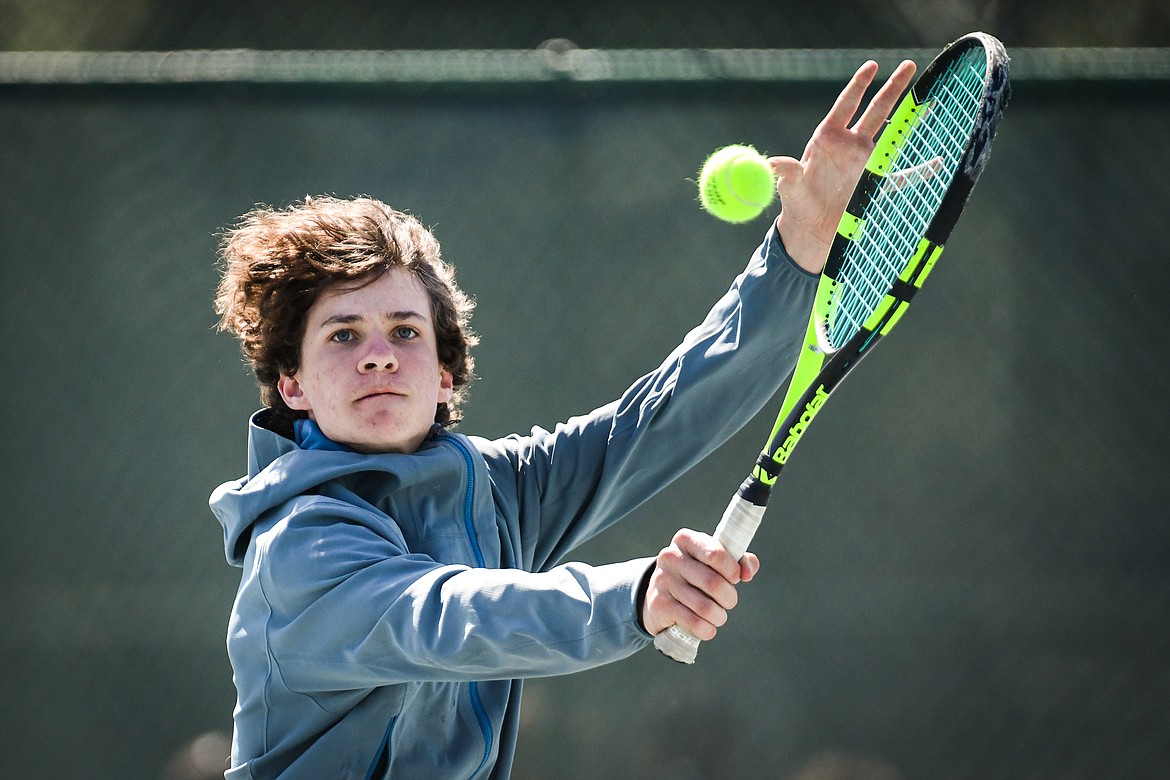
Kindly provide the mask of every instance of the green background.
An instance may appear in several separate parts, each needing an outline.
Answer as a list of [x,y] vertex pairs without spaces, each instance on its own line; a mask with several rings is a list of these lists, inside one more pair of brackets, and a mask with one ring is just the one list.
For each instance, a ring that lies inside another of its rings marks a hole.
[[[463,432],[494,436],[545,426],[609,401],[665,356],[739,272],[769,224],[723,225],[699,211],[693,179],[705,154],[731,141],[796,156],[840,87],[831,82],[399,88],[245,84],[145,86],[0,86],[0,399],[0,691],[0,777],[185,778],[167,761],[197,734],[230,731],[234,695],[223,635],[239,572],[223,562],[221,531],[205,505],[214,486],[243,472],[246,416],[257,406],[256,390],[231,338],[214,331],[216,233],[257,202],[281,205],[308,194],[373,195],[417,215],[432,228],[478,306],[473,325],[483,338]],[[1017,82],[989,167],[913,313],[840,390],[786,470],[754,548],[765,567],[720,635],[688,669],[649,652],[592,673],[529,683],[515,777],[1156,778],[1170,767],[1170,568],[1166,332],[1170,314],[1165,226],[1170,81],[1072,79]],[[1165,12],[1150,5],[1043,17],[1045,7],[966,7],[931,26],[914,3],[856,4],[853,20],[880,20],[860,31],[845,18],[784,6],[745,6],[761,20],[782,12],[790,25],[774,33],[705,9],[549,11],[413,10],[345,3],[332,15],[265,6],[123,4],[120,25],[61,1],[0,3],[3,49],[330,48],[529,48],[556,34],[590,47],[938,46],[970,28],[998,33],[1009,46],[1166,46]],[[709,531],[771,427],[770,409],[693,472],[575,557],[597,563],[654,553],[683,524]]]

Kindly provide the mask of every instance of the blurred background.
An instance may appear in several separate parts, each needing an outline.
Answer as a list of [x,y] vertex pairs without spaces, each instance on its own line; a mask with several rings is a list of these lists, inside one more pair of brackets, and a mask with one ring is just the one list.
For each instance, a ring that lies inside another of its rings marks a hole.
[[[0,0],[0,456],[0,778],[196,778],[207,754],[220,772],[235,698],[223,635],[239,572],[224,563],[221,530],[205,505],[213,487],[244,472],[245,420],[259,401],[233,340],[214,331],[217,234],[256,203],[283,205],[306,194],[375,195],[430,224],[477,302],[478,372],[462,431],[491,436],[546,426],[610,400],[663,357],[729,285],[777,213],[737,228],[706,217],[696,204],[695,171],[712,148],[736,141],[795,157],[854,67],[874,55],[887,73],[907,53],[924,62],[945,43],[976,28],[998,35],[1013,55],[1014,92],[989,166],[916,311],[840,391],[788,468],[755,546],[765,567],[727,626],[688,669],[647,651],[619,665],[528,685],[515,778],[1051,778],[1170,777],[1170,468],[1166,331],[1170,323],[1170,273],[1164,236],[1170,166],[1170,9],[1164,1],[855,0],[829,5],[793,2],[403,3],[367,0],[292,4],[251,0]],[[703,465],[575,556],[595,564],[656,552],[682,524],[709,531],[770,429],[772,405]]]

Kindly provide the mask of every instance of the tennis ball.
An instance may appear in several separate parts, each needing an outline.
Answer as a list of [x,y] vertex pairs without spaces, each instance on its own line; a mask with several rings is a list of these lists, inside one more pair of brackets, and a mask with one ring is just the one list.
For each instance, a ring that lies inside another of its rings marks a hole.
[[723,147],[712,153],[705,161],[699,173],[699,196],[702,207],[713,216],[730,223],[743,223],[754,219],[770,204],[775,193],[775,178],[766,158],[751,146],[735,144]]

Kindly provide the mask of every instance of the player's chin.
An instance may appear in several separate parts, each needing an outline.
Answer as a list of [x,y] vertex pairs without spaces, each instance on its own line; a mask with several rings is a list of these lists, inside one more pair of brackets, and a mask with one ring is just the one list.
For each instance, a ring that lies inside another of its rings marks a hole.
[[417,431],[411,426],[406,426],[394,415],[387,419],[375,419],[363,428],[360,445],[354,448],[361,452],[372,453],[412,453],[418,450],[430,429],[429,423],[424,430],[421,426]]

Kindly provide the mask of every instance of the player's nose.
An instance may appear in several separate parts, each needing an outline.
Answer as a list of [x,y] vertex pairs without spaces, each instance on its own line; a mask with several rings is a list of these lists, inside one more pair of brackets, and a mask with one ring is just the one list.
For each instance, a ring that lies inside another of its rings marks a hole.
[[366,348],[359,359],[359,369],[362,373],[377,371],[396,371],[398,362],[394,349],[386,338],[373,338],[366,341]]

